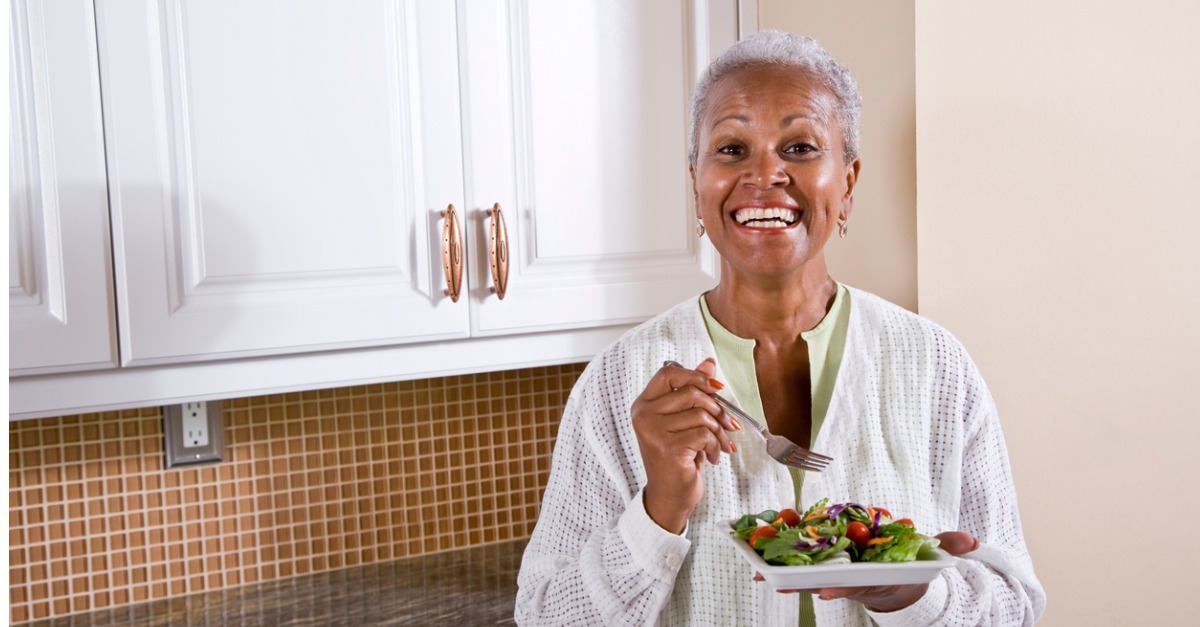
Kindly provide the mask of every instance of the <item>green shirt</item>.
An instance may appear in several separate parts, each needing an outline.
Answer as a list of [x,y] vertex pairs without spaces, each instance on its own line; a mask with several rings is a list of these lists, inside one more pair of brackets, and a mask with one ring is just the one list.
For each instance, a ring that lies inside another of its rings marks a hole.
[[[812,329],[800,334],[807,344],[810,369],[812,413],[810,442],[815,442],[818,432],[827,412],[844,351],[850,311],[850,297],[847,289],[839,282],[832,306],[826,316]],[[716,350],[716,358],[726,379],[724,383],[729,387],[744,411],[760,424],[766,424],[755,368],[754,356],[755,340],[738,337],[715,320],[708,309],[706,298],[701,296],[700,304],[707,330]],[[800,612],[802,626],[815,624],[811,595],[802,594]],[[793,479],[796,510],[800,509],[802,484],[804,471],[789,467]]]

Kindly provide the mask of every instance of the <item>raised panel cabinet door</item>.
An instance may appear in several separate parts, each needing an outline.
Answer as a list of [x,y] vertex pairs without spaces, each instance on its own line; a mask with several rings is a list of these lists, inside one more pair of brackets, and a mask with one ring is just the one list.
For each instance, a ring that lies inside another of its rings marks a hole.
[[9,362],[10,376],[114,367],[117,359],[106,180],[92,0],[17,0],[11,3],[9,78],[10,117],[9,224]]
[[[716,283],[717,265],[712,248],[695,234],[693,196],[686,155],[689,101],[698,73],[738,36],[736,0],[588,0],[573,2],[546,0],[465,0],[460,18],[465,60],[463,95],[466,114],[467,196],[473,265],[472,286],[479,306],[473,309],[472,333],[484,335],[639,322]],[[491,265],[479,259],[497,248],[496,257],[509,268],[503,298],[495,290]],[[506,242],[493,246],[492,207],[501,206]]]
[[[122,364],[136,365],[357,347],[464,337],[469,333],[468,302],[447,297],[442,258],[444,213],[451,205],[462,217],[462,174],[455,6],[439,0],[308,0],[96,0],[112,208]],[[452,252],[462,262],[464,249]]]

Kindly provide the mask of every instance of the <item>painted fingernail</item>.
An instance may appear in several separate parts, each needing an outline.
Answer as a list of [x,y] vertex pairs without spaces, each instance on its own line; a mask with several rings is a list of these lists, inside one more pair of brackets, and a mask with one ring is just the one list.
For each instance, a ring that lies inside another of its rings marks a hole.
[[735,418],[730,415],[730,423],[734,426],[736,430],[743,430],[743,425]]
[[730,443],[730,447],[735,454],[738,450],[736,444],[731,441]]
[[709,380],[710,385],[718,390],[724,389],[725,385],[719,381],[711,377]]

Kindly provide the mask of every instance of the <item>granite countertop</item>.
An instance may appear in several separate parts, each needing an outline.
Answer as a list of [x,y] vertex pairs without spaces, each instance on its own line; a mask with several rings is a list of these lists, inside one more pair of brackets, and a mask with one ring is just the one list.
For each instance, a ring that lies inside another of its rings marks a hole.
[[451,625],[512,625],[517,573],[527,539],[421,556],[170,599],[28,623],[37,627],[126,626],[130,627],[173,626],[251,626],[276,627],[294,626]]

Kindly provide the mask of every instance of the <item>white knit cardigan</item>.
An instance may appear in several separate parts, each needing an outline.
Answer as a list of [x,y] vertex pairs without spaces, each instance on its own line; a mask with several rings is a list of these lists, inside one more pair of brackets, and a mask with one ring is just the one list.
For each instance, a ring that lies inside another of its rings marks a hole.
[[[748,513],[789,506],[794,496],[789,472],[765,454],[763,440],[749,429],[730,434],[739,451],[704,469],[705,495],[692,514],[683,537],[659,528],[644,512],[641,491],[647,479],[630,419],[631,405],[666,358],[692,366],[715,354],[696,297],[629,331],[590,363],[572,391],[560,426],[541,512],[521,565],[515,616],[519,625],[717,625],[794,626],[798,624],[798,595],[777,593],[754,581],[751,567],[728,545],[726,521]],[[1035,576],[1022,533],[1008,459],[994,403],[967,352],[948,332],[927,320],[865,292],[851,288],[851,313],[844,354],[826,417],[812,448],[836,459],[824,473],[808,473],[803,486],[804,507],[821,498],[886,507],[898,517],[912,518],[924,534],[960,529],[980,538],[981,547],[942,572],[918,603],[894,613],[872,613],[853,600],[813,601],[818,625],[1031,625],[1044,609],[1045,594]]]

